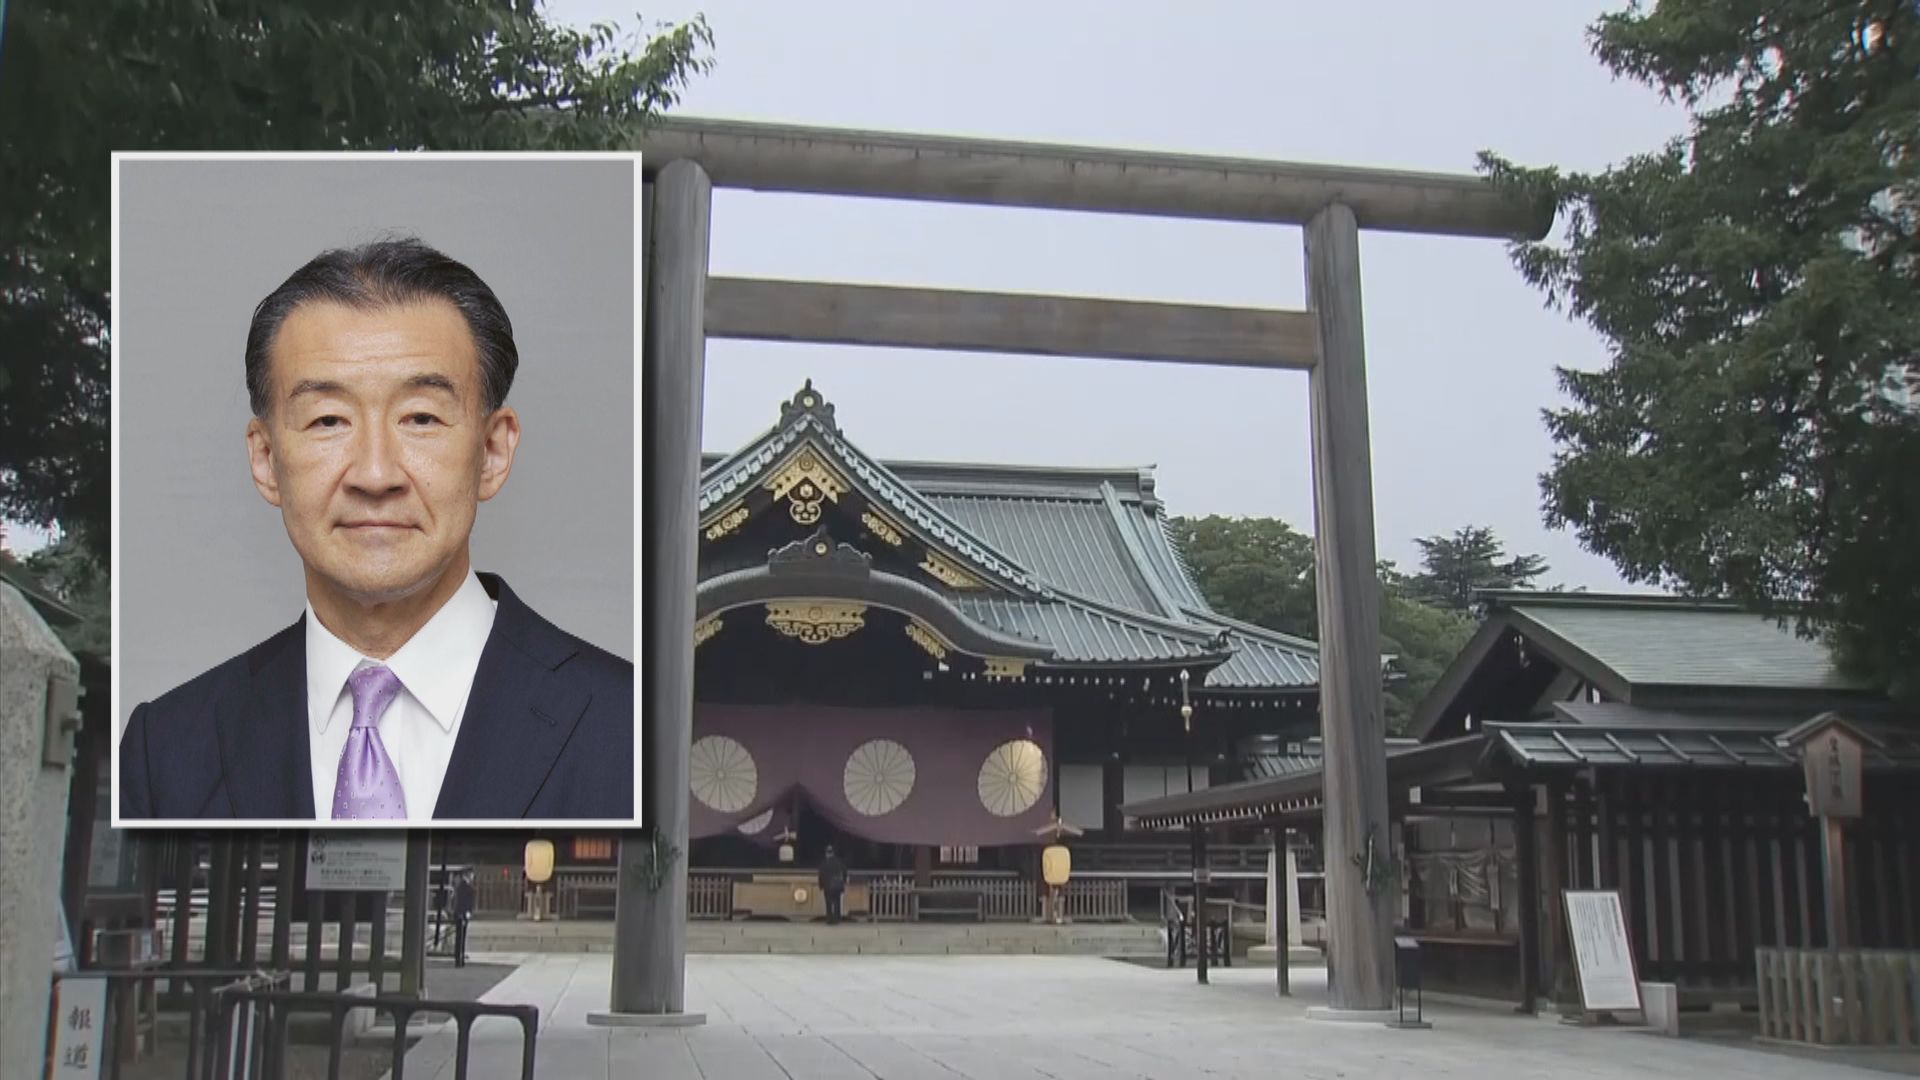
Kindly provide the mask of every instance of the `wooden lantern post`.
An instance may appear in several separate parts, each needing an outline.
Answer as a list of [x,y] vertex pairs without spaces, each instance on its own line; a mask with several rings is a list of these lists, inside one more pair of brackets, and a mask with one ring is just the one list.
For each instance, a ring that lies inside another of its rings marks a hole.
[[1776,742],[1787,749],[1797,749],[1804,765],[1809,811],[1820,819],[1827,943],[1829,949],[1847,948],[1853,944],[1846,871],[1845,822],[1862,814],[1863,760],[1867,746],[1881,747],[1881,741],[1833,712],[1827,712],[1777,737]]

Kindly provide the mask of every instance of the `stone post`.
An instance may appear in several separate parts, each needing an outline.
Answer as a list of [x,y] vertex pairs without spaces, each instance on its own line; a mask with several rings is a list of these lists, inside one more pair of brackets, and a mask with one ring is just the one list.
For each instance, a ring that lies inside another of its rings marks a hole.
[[18,589],[0,581],[0,1048],[0,1078],[26,1080],[41,1076],[47,1029],[50,981],[60,922],[60,892],[73,737],[78,725],[79,666]]
[[1290,948],[1304,945],[1299,902],[1297,856],[1290,845],[1285,852],[1283,886],[1286,903],[1286,943]]
[[1283,919],[1279,905],[1282,880],[1279,870],[1280,861],[1275,855],[1284,845],[1284,830],[1278,830],[1281,843],[1274,843],[1267,854],[1266,879],[1266,891],[1265,945],[1272,947],[1282,944],[1278,923]]

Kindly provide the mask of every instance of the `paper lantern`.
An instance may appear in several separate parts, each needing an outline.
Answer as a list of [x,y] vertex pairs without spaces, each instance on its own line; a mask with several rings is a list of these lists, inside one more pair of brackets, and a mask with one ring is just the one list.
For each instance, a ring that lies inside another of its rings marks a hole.
[[527,842],[525,849],[524,864],[527,881],[536,884],[543,884],[551,879],[555,866],[555,850],[552,841],[544,839],[536,839]]
[[1042,871],[1043,879],[1048,886],[1057,888],[1065,885],[1069,881],[1071,870],[1071,855],[1069,849],[1063,845],[1053,844],[1044,849],[1042,853]]

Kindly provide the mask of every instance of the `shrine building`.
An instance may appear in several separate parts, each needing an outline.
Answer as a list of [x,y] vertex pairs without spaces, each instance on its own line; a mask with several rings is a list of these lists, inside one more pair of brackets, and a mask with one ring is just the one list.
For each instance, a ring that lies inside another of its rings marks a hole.
[[[1151,470],[882,462],[855,443],[828,400],[809,383],[784,404],[772,429],[729,455],[708,455],[700,486],[700,580],[697,592],[695,709],[690,763],[693,913],[702,914],[701,879],[790,861],[810,868],[832,843],[856,871],[970,872],[1004,878],[1007,897],[1029,896],[1054,818],[1083,833],[1073,841],[1075,877],[1104,879],[1107,908],[1134,883],[1134,906],[1155,904],[1160,883],[1191,875],[1184,845],[1126,832],[1121,804],[1241,778],[1280,744],[1317,735],[1317,656],[1313,643],[1224,618],[1209,608],[1173,540]],[[1231,843],[1215,848],[1225,878],[1264,889],[1264,853],[1250,833],[1242,866]]]

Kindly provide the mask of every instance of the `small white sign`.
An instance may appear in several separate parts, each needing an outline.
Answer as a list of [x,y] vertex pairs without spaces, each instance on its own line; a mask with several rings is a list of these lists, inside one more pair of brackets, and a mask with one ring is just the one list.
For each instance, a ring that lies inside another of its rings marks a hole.
[[54,1033],[50,1056],[51,1076],[56,1080],[79,1080],[101,1076],[101,1057],[106,1020],[107,980],[98,978],[67,978],[59,981],[56,988]]
[[312,833],[309,840],[306,871],[306,888],[311,891],[351,891],[386,892],[404,890],[406,882],[406,838],[404,833],[391,835],[352,833]]
[[1641,1011],[1642,1005],[1637,974],[1618,890],[1568,890],[1564,893],[1570,937],[1584,1009],[1590,1012]]

